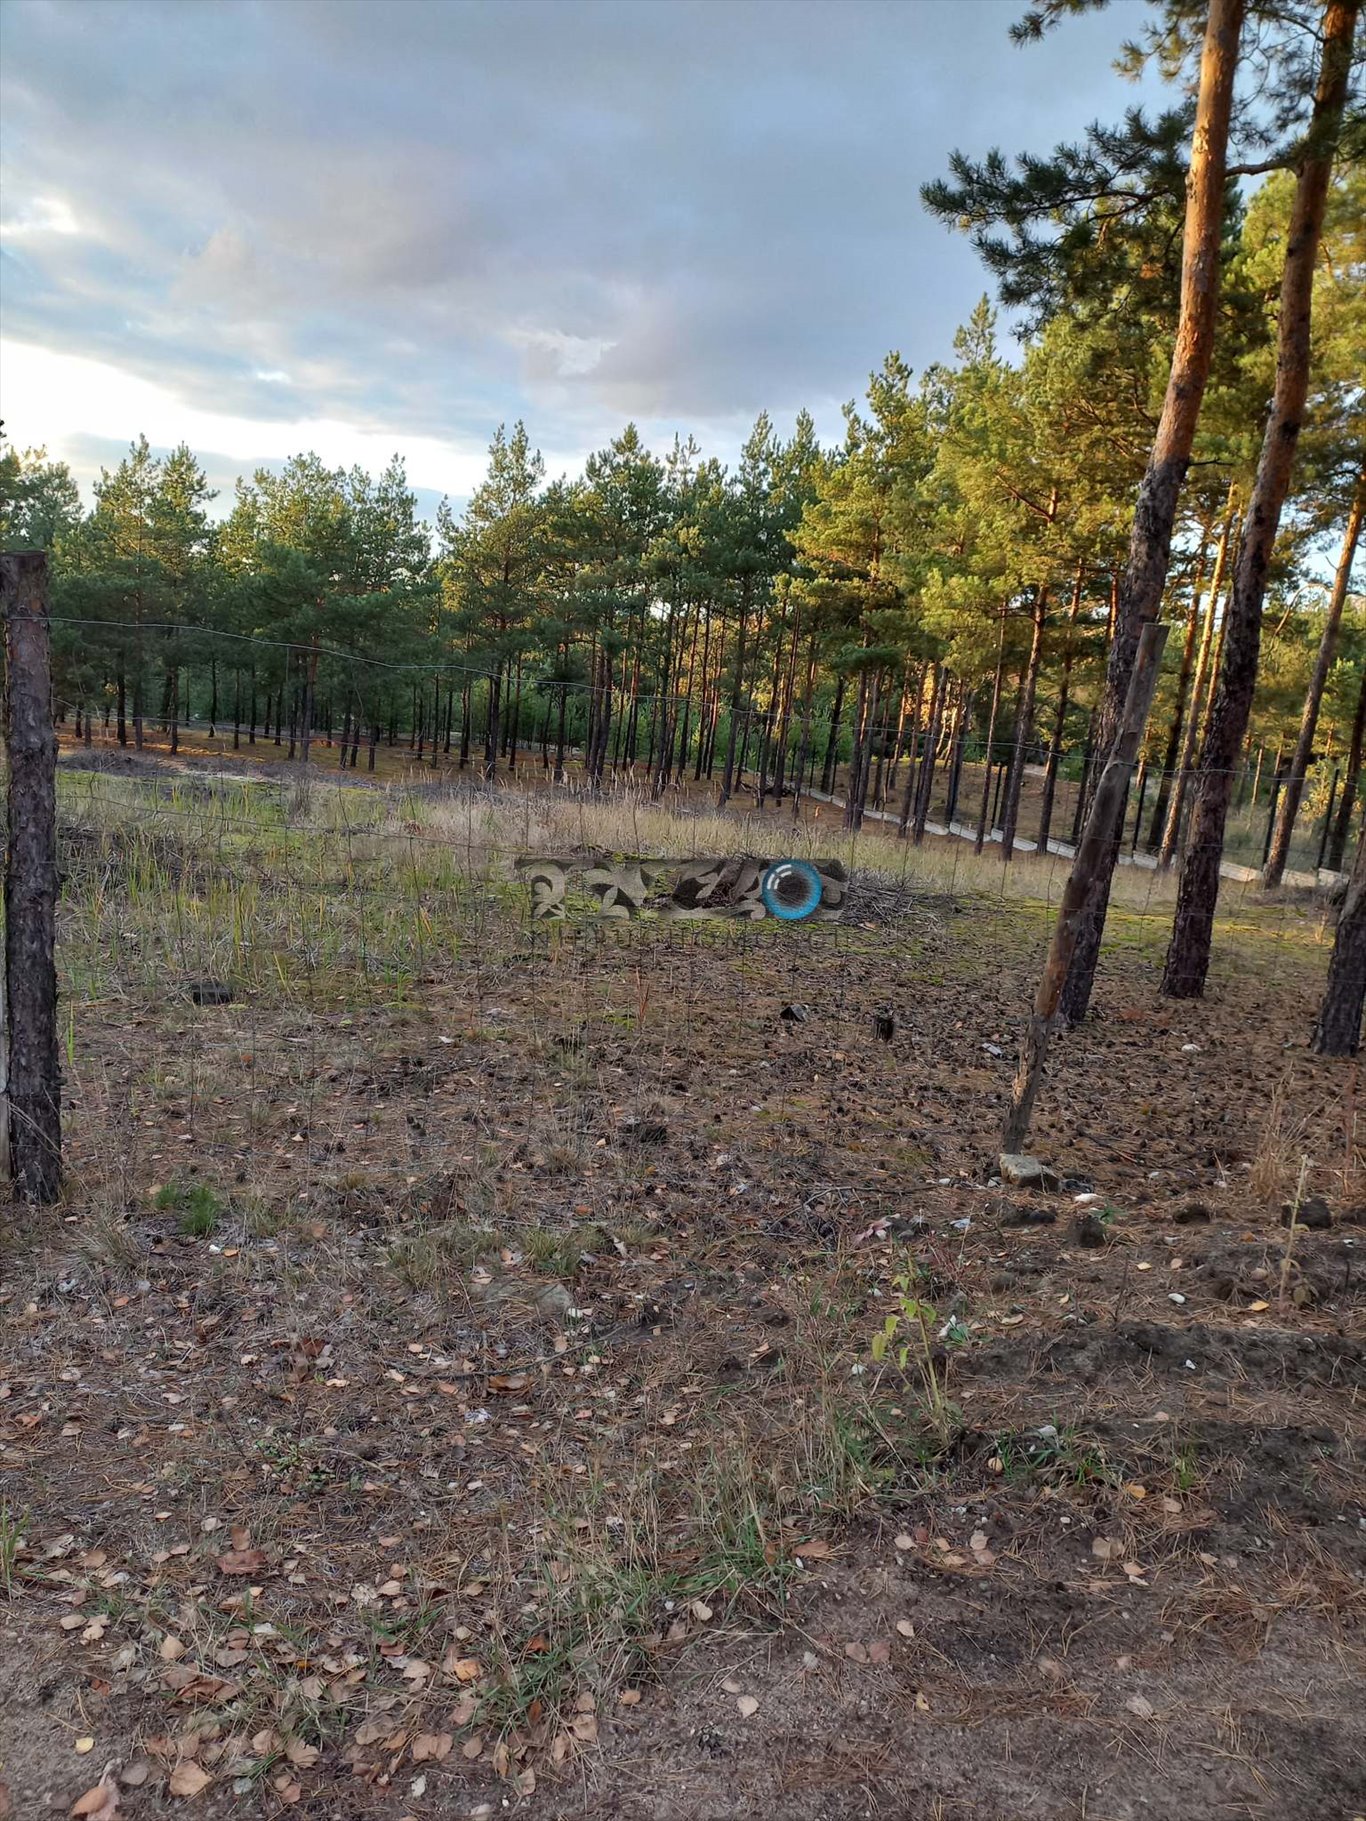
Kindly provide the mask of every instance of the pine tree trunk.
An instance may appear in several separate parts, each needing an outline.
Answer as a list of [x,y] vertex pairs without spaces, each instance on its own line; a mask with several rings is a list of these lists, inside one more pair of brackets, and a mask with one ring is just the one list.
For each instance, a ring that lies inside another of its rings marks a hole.
[[1105,861],[1113,840],[1112,830],[1122,817],[1132,770],[1157,682],[1167,628],[1151,622],[1144,627],[1116,737],[1096,789],[1085,832],[1065,886],[1049,950],[1041,975],[1012,1090],[1011,1104],[1002,1135],[1002,1153],[1021,1152],[1026,1141],[1072,950],[1080,930],[1091,876]]
[[556,746],[553,777],[556,783],[564,782],[565,775],[566,729],[567,701],[567,688],[562,685],[559,690],[559,697],[556,724]]
[[735,762],[741,701],[743,697],[745,638],[749,596],[749,578],[742,583],[731,696],[727,746],[717,807],[724,807],[731,797],[735,782]]
[[822,791],[827,795],[832,793],[837,762],[839,732],[847,681],[845,673],[840,672],[837,679],[822,769]]
[[1278,320],[1276,384],[1235,568],[1224,637],[1224,655],[1201,762],[1162,991],[1172,998],[1201,997],[1207,975],[1233,773],[1247,728],[1257,676],[1263,604],[1269,566],[1297,450],[1308,387],[1313,280],[1330,176],[1348,85],[1359,0],[1327,0],[1320,67],[1307,150],[1301,158],[1288,232]]
[[1075,627],[1080,613],[1084,575],[1084,563],[1078,559],[1068,620],[1068,632],[1053,727],[1046,764],[1042,791],[1037,843],[1038,853],[1047,855],[1066,720],[1070,698],[1070,683],[1075,654],[1074,645]]
[[595,700],[596,719],[588,775],[589,786],[596,791],[601,789],[604,773],[612,718],[613,670],[611,651],[604,649],[601,655],[599,692]]
[[484,757],[482,775],[485,782],[492,782],[495,778],[497,761],[501,739],[501,709],[502,665],[498,663],[489,678]]
[[1364,740],[1366,740],[1366,671],[1364,669],[1359,687],[1341,793],[1327,844],[1324,864],[1332,872],[1342,871],[1359,784]]
[[902,712],[903,720],[907,710],[906,695],[910,696],[911,731],[909,752],[907,759],[907,774],[898,826],[898,838],[906,838],[914,812],[915,796],[915,781],[918,774],[917,762],[918,758],[925,673],[923,665],[917,672],[912,686],[903,692]]
[[1167,816],[1157,862],[1163,873],[1170,868],[1180,846],[1180,830],[1202,736],[1208,729],[1218,673],[1218,659],[1224,649],[1221,626],[1228,621],[1228,602],[1221,622],[1218,607],[1224,586],[1224,574],[1233,545],[1233,488],[1229,487],[1229,504],[1215,557],[1215,572],[1209,586],[1195,674],[1177,769],[1167,807]]
[[1041,663],[1048,594],[1047,588],[1039,585],[1036,589],[1032,617],[1031,643],[1016,720],[1015,736],[1006,791],[1003,825],[1002,858],[1008,864],[1012,858],[1018,820],[1019,803],[1028,744],[1032,737],[1037,681]]
[[816,634],[812,634],[809,645],[807,674],[804,693],[802,732],[794,772],[792,821],[794,825],[798,822],[808,756],[811,749],[811,728],[818,654]]
[[1156,852],[1160,845],[1174,776],[1182,748],[1183,730],[1200,626],[1201,609],[1211,525],[1208,519],[1202,523],[1200,544],[1175,695],[1173,712],[1157,796],[1154,806],[1146,845],[1149,851]]
[[913,830],[913,841],[917,847],[923,842],[930,806],[944,706],[948,691],[948,669],[942,662],[937,669],[924,754],[920,763],[917,780]]
[[1094,708],[1088,718],[1087,732],[1083,747],[1081,774],[1079,778],[1070,841],[1075,849],[1080,841],[1091,778],[1094,770],[1095,748],[1096,712]]
[[1159,852],[1159,868],[1164,871],[1170,867],[1179,845],[1182,820],[1200,738],[1208,719],[1217,669],[1213,660],[1223,582],[1232,545],[1235,520],[1236,490],[1231,484],[1205,611],[1204,623],[1180,755],[1166,816],[1166,821]]
[[1001,608],[997,658],[985,744],[983,790],[974,848],[976,854],[982,854],[987,837],[991,796],[992,762],[997,717],[999,710],[1004,660],[1004,635],[1006,608],[1004,601]]
[[1324,996],[1311,1040],[1311,1050],[1320,1056],[1343,1057],[1355,1055],[1360,1045],[1363,1008],[1366,1003],[1366,829],[1362,829],[1346,897],[1339,918]]
[[305,678],[303,697],[301,752],[302,763],[306,766],[309,760],[314,709],[314,696],[319,658],[318,638],[316,632],[312,638]]
[[970,730],[975,691],[967,690],[960,695],[952,748],[945,815],[946,826],[951,829],[958,806],[967,737]]
[[514,776],[516,772],[520,731],[522,695],[522,661],[519,656],[516,669],[512,709],[510,718],[508,759],[507,768],[509,776]]
[[1279,884],[1287,862],[1294,825],[1298,813],[1312,754],[1324,689],[1333,662],[1366,502],[1366,465],[1359,476],[1312,675],[1307,688],[1298,737],[1279,804],[1262,883],[1269,888]]
[[843,822],[846,829],[857,830],[861,819],[860,784],[864,768],[864,757],[868,734],[868,674],[866,670],[860,670],[854,717],[854,739],[852,748]]
[[[1179,319],[1163,410],[1138,498],[1110,653],[1097,744],[1106,758],[1115,741],[1142,628],[1157,617],[1165,584],[1174,521],[1189,462],[1213,350],[1224,212],[1228,135],[1245,0],[1210,0],[1202,51],[1196,115],[1187,180]],[[1061,1015],[1073,1025],[1085,1015],[1094,982],[1119,841],[1113,837],[1107,854],[1095,871],[1060,1002]]]

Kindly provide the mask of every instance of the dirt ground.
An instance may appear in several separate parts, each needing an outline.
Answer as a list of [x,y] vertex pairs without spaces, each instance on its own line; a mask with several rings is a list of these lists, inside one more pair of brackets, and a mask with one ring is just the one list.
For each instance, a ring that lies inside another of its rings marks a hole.
[[[419,977],[334,972],[197,1006],[182,968],[67,977],[69,1198],[50,1214],[5,1213],[0,1241],[0,1776],[14,1817],[81,1811],[105,1816],[581,1817],[593,1820],[1177,1821],[1178,1816],[1359,1818],[1366,1810],[1363,1203],[1354,1066],[1315,1062],[1304,1045],[1327,953],[1283,918],[1226,929],[1204,1003],[1159,1002],[1160,924],[1117,913],[1094,1017],[1061,1044],[1041,1101],[1034,1146],[1062,1178],[1049,1193],[1001,1187],[992,1155],[1048,912],[932,891],[870,898],[841,926],[534,930],[485,920],[429,950]],[[70,878],[111,957],[134,949],[150,886],[90,866]],[[1310,1227],[1282,1224],[1298,1186]]]

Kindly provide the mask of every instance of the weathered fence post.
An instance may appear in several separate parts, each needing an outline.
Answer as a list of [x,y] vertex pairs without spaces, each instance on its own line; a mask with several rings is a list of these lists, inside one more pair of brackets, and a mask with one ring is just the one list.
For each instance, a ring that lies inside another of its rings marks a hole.
[[5,621],[6,657],[5,730],[9,763],[5,906],[6,1072],[4,1102],[8,1126],[9,1166],[18,1198],[35,1203],[55,1201],[61,1186],[60,1076],[56,1014],[55,915],[57,891],[55,788],[56,739],[51,716],[51,679],[46,553],[22,552],[0,555],[0,599]]
[[1090,803],[1085,829],[1064,891],[1049,952],[1040,981],[1012,1089],[1012,1098],[1001,1140],[1002,1153],[1019,1153],[1027,1138],[1033,1109],[1067,972],[1076,949],[1090,890],[1111,845],[1122,841],[1121,810],[1126,801],[1130,777],[1157,684],[1168,626],[1152,621],[1143,627],[1118,734]]

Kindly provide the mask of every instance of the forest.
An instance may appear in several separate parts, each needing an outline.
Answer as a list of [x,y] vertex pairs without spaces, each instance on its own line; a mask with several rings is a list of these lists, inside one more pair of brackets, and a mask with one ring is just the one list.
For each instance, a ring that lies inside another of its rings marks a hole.
[[[592,786],[626,775],[656,795],[705,782],[723,805],[744,787],[764,806],[805,787],[841,791],[851,829],[871,805],[893,804],[903,833],[922,834],[937,765],[953,820],[964,762],[995,766],[994,822],[1007,863],[1017,839],[1076,838],[1098,739],[1136,493],[1160,416],[1180,304],[1185,116],[1180,108],[1155,123],[1138,117],[1043,159],[956,166],[925,200],[946,223],[972,232],[997,278],[1010,329],[985,297],[956,336],[954,362],[916,373],[890,353],[846,412],[843,441],[822,448],[804,412],[786,434],[761,414],[733,467],[706,455],[690,436],[651,452],[630,424],[575,475],[550,477],[523,423],[493,435],[486,477],[465,506],[422,522],[399,455],[380,475],[330,470],[312,453],[238,481],[232,501],[217,501],[188,446],[159,456],[139,437],[84,510],[69,471],[37,450],[3,454],[4,541],[53,550],[59,710],[68,726],[137,747],[153,724],[176,751],[180,726],[196,721],[307,760],[320,731],[340,766],[373,768],[380,743],[489,779],[534,764]],[[1366,168],[1341,156],[1333,164],[1313,260],[1308,394],[1293,475],[1268,562],[1254,692],[1224,753],[1207,750],[1210,716],[1223,672],[1236,565],[1277,363],[1277,304],[1297,183],[1290,170],[1227,184],[1217,236],[1221,279],[1206,391],[1175,521],[1161,614],[1174,628],[1146,738],[1142,844],[1166,868],[1182,853],[1200,769],[1242,767],[1241,786],[1279,791],[1265,880],[1277,884],[1301,829],[1300,867],[1342,869],[1360,784],[1366,704],[1366,617],[1350,583],[1366,494]],[[1082,782],[1071,828],[1053,822],[1058,776]],[[1044,767],[1028,826],[1019,820],[1026,766]]]

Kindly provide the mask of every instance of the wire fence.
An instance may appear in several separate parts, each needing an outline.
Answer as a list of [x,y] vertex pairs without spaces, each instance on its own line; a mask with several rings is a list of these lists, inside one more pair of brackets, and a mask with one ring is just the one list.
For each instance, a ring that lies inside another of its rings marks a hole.
[[[753,758],[723,810],[695,759],[664,789],[648,760],[622,762],[594,789],[573,762],[556,770],[542,745],[498,740],[491,777],[460,759],[460,727],[435,721],[373,720],[375,771],[355,769],[355,720],[330,718],[320,693],[304,764],[302,727],[272,718],[237,724],[182,711],[118,728],[117,703],[92,704],[57,690],[58,960],[66,1095],[83,1109],[67,1151],[72,1173],[108,1183],[200,1172],[250,1175],[263,1148],[307,1197],[341,1181],[350,1125],[372,1120],[374,1103],[457,1075],[505,1099],[464,1116],[455,1163],[435,1163],[430,1133],[401,1129],[389,1192],[426,1209],[462,1194],[461,1173],[479,1148],[566,1141],[576,1153],[649,1114],[690,1054],[761,1058],[784,1009],[819,1005],[823,1044],[844,1055],[867,1050],[870,1004],[913,1005],[955,942],[954,916],[964,907],[1009,917],[1011,951],[1027,976],[1044,956],[1086,784],[1084,753],[1073,750],[1022,769],[1014,852],[1007,863],[1000,810],[1017,744],[890,739],[874,757],[860,827],[847,826],[848,756],[821,778],[832,726],[799,735],[786,776],[769,751],[762,795]],[[727,854],[838,860],[851,879],[841,922],[788,925],[572,915],[561,923],[539,922],[517,860],[535,854],[665,855],[680,862]],[[1263,891],[1257,869],[1276,795],[1265,753],[1236,771],[1215,974],[1238,966],[1238,930],[1299,958],[1329,937],[1328,892]],[[1171,813],[1173,779],[1140,765],[1130,781],[1108,941],[1158,962],[1172,918],[1179,861],[1163,869],[1151,847]],[[813,1097],[786,1088],[772,1105],[775,1135],[798,1117],[834,1145],[843,1121],[838,1086],[827,1079]],[[1312,798],[1288,876],[1305,884],[1331,823]],[[923,840],[903,836],[908,784],[922,779]],[[876,1200],[848,1158],[834,1187]],[[1042,849],[1034,838],[1050,782],[1054,836]],[[589,1198],[640,1191],[612,1177]],[[167,1139],[167,1106],[184,1109],[182,1129]]]
[[[723,689],[720,671],[698,691],[652,691],[640,674],[625,674],[609,686],[456,662],[383,660],[337,648],[164,622],[123,623],[55,616],[66,638],[123,641],[146,669],[148,644],[160,637],[193,643],[155,674],[96,685],[77,651],[59,671],[53,705],[68,743],[258,760],[281,759],[367,779],[474,773],[490,781],[540,779],[570,790],[590,776],[596,787],[696,805],[720,788],[777,813],[815,803],[868,820],[1029,852],[1040,848],[1071,857],[1099,764],[1090,737],[1066,737],[1068,715],[1043,702],[1020,739],[1005,709],[986,727],[967,698],[953,716],[883,709],[860,730],[852,710],[772,694],[767,703]],[[1285,863],[1291,884],[1310,885],[1323,869],[1342,870],[1358,784],[1346,757],[1330,750],[1315,754],[1304,776]],[[1180,859],[1200,768],[1145,757],[1134,767],[1123,813],[1122,861],[1165,870]],[[1228,878],[1264,866],[1289,777],[1285,742],[1250,748],[1233,774],[1223,853]],[[601,763],[590,766],[584,745],[603,728]],[[1090,721],[1085,709],[1073,708],[1072,723]]]

